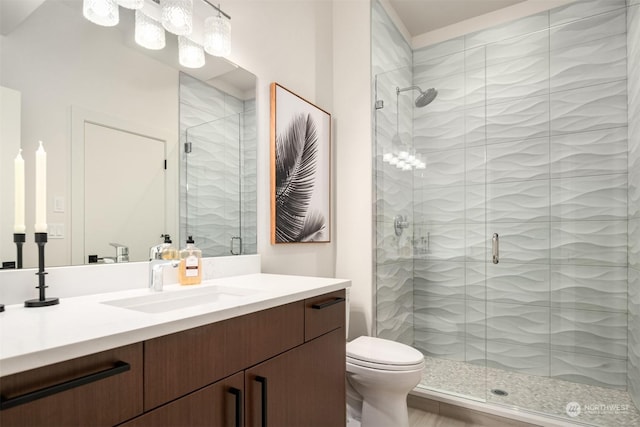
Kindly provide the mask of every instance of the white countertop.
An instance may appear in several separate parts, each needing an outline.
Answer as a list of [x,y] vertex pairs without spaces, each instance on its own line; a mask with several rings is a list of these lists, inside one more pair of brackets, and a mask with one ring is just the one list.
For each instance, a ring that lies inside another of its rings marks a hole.
[[156,313],[147,313],[105,304],[107,301],[154,294],[150,289],[137,289],[61,299],[59,305],[36,308],[25,308],[23,304],[8,305],[0,316],[0,376],[8,375],[172,333],[258,311],[349,287],[350,281],[342,279],[263,274],[251,274],[204,281],[199,285],[190,286],[170,285],[164,287],[164,293],[181,292],[211,286],[235,287],[255,291],[232,300],[198,304],[193,306]]

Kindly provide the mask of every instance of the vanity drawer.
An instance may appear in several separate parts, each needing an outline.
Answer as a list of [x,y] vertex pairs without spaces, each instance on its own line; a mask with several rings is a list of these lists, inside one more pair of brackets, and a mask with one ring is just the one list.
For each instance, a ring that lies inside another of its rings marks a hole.
[[305,300],[305,341],[311,340],[321,335],[331,331],[345,326],[345,311],[346,307],[345,294],[345,290],[341,290],[311,298]]
[[143,358],[142,343],[135,344],[7,376],[0,379],[0,392],[2,396],[2,408],[0,412],[0,423],[3,427],[16,426],[43,426],[47,425],[82,426],[103,426],[114,425],[138,415],[142,413],[143,376],[142,369]]

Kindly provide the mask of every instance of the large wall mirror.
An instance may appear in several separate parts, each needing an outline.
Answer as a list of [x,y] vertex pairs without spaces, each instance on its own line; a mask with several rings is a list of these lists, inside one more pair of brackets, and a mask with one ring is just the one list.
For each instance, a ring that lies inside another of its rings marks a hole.
[[167,48],[153,52],[135,45],[133,11],[120,8],[120,23],[115,27],[100,27],[82,18],[82,0],[27,0],[2,2],[0,37],[0,124],[0,262],[16,261],[16,248],[13,242],[14,208],[13,161],[21,147],[25,163],[27,240],[24,246],[24,268],[37,266],[37,249],[33,240],[34,208],[35,152],[41,139],[47,152],[47,218],[49,238],[46,249],[46,266],[88,264],[90,254],[107,263],[115,260],[117,244],[129,247],[129,261],[148,261],[150,247],[162,241],[160,234],[170,234],[176,247],[182,247],[187,236],[192,235],[205,256],[256,253],[256,140],[255,75],[221,58],[207,56],[205,67],[195,70],[179,67],[176,38],[167,33]]

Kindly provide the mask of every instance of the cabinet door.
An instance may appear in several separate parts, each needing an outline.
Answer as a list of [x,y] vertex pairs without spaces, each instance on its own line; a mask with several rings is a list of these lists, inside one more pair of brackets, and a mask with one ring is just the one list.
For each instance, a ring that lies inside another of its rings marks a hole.
[[144,380],[144,410],[148,411],[159,406],[219,380],[232,373],[225,371],[223,354],[225,329],[224,322],[219,322],[148,340],[144,342],[145,357],[144,362],[145,375]]
[[246,371],[245,375],[246,405],[246,426],[292,427],[316,426],[321,427],[344,426],[346,422],[345,405],[345,383],[346,345],[344,329],[339,328],[269,360]]
[[202,426],[213,427],[243,427],[244,374],[241,372],[160,407],[122,425],[121,427],[171,427],[175,426],[188,427]]
[[0,425],[4,427],[17,426],[110,426],[131,418],[142,413],[143,376],[142,363],[142,344],[139,343],[7,376],[0,379],[0,389],[2,403],[0,413]]

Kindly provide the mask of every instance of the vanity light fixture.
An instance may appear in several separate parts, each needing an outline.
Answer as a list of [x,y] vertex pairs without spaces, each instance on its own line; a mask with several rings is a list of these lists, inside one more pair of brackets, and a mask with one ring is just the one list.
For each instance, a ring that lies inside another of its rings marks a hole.
[[205,65],[205,57],[203,47],[189,39],[187,36],[178,36],[179,60],[180,65],[187,68],[199,68]]
[[110,27],[118,24],[119,20],[119,10],[118,5],[115,0],[83,0],[83,16],[90,21],[98,25]]
[[162,24],[166,30],[178,36],[191,34],[193,27],[193,0],[161,0],[160,4],[161,6]]
[[132,9],[139,9],[143,8],[144,4],[144,0],[116,0],[118,4],[119,5],[125,8]]
[[157,50],[163,49],[166,45],[165,34],[165,29],[178,36],[178,53],[180,66],[190,68],[199,68],[205,65],[205,51],[209,54],[215,56],[229,56],[231,47],[231,31],[230,16],[207,0],[201,0],[217,11],[217,15],[206,18],[204,24],[204,29],[200,28],[193,32],[193,0],[83,0],[83,13],[86,19],[99,25],[106,26],[113,26],[119,23],[119,5],[129,9],[135,9],[135,42],[146,49]]
[[164,48],[166,44],[165,35],[165,30],[161,24],[161,23],[148,16],[141,10],[135,10],[135,42],[141,46],[151,50],[159,50]]
[[230,16],[223,12],[218,5],[217,7],[213,5],[206,0],[203,0],[218,11],[218,15],[206,18],[204,25],[204,48],[206,52],[214,56],[227,56],[230,54],[231,46],[231,29]]

